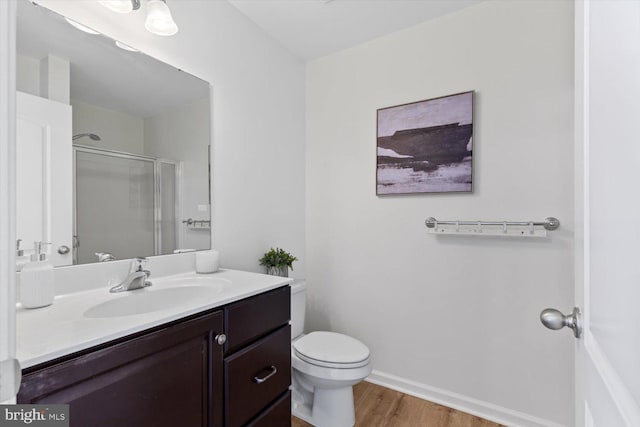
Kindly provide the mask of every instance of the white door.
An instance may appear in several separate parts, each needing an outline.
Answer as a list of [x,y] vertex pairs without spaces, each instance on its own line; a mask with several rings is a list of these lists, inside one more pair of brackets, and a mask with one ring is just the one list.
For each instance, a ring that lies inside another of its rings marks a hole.
[[51,243],[45,247],[51,262],[56,266],[72,264],[72,185],[72,111],[71,106],[24,93],[18,92],[16,100],[17,117],[16,140],[16,238],[21,239],[25,254],[31,254],[35,240]]
[[576,2],[576,240],[576,302],[583,310],[584,336],[576,342],[576,425],[610,427],[640,427],[640,1],[608,1],[588,0]]
[[16,1],[0,1],[0,236],[0,305],[0,404],[14,402],[20,381],[20,367],[15,358],[15,271],[13,239],[14,201],[14,175],[12,165],[14,161],[15,125],[16,121],[14,103],[15,83],[14,79],[15,61],[15,41]]

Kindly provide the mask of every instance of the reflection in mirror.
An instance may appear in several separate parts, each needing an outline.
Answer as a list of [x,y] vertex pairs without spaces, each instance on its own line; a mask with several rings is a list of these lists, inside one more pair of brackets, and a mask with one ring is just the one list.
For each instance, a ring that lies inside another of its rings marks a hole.
[[209,148],[210,138],[210,89],[208,83],[148,56],[118,47],[113,40],[98,34],[88,34],[73,27],[62,16],[23,0],[18,3],[17,58],[17,238],[21,239],[25,257],[32,253],[33,241],[51,242],[47,249],[52,263],[57,266],[172,253],[179,250],[210,248]]

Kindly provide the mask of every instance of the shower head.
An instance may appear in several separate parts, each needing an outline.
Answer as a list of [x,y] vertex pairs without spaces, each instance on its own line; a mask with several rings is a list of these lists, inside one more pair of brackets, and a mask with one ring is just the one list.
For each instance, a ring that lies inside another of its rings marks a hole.
[[87,136],[92,140],[95,141],[101,141],[101,139],[98,135],[90,133],[83,133],[75,135],[74,135],[72,139],[74,141],[82,137]]

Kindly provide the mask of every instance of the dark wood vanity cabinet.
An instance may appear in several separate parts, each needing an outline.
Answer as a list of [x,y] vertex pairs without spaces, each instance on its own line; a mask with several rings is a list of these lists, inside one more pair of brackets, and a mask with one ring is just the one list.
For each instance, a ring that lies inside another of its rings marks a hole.
[[224,362],[225,427],[237,427],[245,425],[287,426],[291,423],[290,402],[285,414],[278,402],[289,394],[289,386],[291,382],[291,329],[289,325],[290,313],[290,290],[289,286],[232,304],[225,308],[225,322],[228,332]]
[[[289,386],[291,382],[290,351],[290,288],[286,286],[211,311],[128,337],[54,361],[25,370],[17,403],[47,404],[63,403],[70,405],[70,425],[74,427],[130,427],[263,426],[289,426],[291,421]],[[227,336],[226,344],[220,346],[217,337],[223,333]]]
[[70,405],[70,424],[75,427],[152,426],[203,426],[220,425],[223,419],[222,406],[222,364],[223,348],[215,342],[215,336],[223,332],[223,311],[216,311],[140,336],[101,348],[25,374],[18,395],[18,403],[58,403]]

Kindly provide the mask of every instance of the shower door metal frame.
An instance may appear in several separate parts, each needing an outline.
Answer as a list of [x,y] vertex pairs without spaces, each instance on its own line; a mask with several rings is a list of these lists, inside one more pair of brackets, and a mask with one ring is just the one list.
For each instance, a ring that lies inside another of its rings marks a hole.
[[155,255],[162,255],[162,211],[161,207],[162,201],[162,191],[161,168],[161,164],[170,164],[174,166],[175,172],[175,188],[174,196],[175,200],[174,207],[174,226],[175,232],[176,248],[181,248],[183,239],[182,229],[180,222],[182,215],[182,190],[183,162],[179,161],[157,158],[154,164],[154,184],[155,194],[154,201],[155,239]]
[[77,144],[73,144],[73,151],[73,234],[73,265],[78,265],[78,248],[81,243],[78,238],[77,223],[77,194],[76,187],[77,153],[80,152],[132,160],[136,160],[145,161],[153,163],[153,167],[154,175],[153,179],[154,191],[153,195],[154,215],[154,233],[153,238],[154,254],[149,255],[159,255],[161,251],[162,232],[161,227],[161,191],[160,168],[162,163],[175,165],[175,222],[176,244],[179,248],[183,239],[181,227],[179,225],[179,220],[181,217],[182,195],[183,162],[118,151]]

